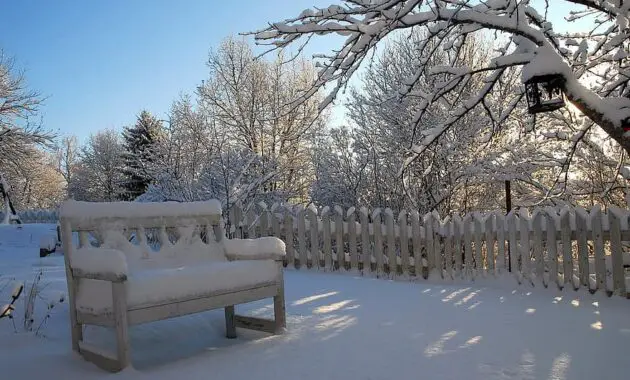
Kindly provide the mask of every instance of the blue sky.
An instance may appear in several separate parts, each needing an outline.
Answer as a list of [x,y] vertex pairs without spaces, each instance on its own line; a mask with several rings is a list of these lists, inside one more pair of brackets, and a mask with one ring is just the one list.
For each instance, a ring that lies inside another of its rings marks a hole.
[[[4,2],[0,16],[0,49],[17,60],[17,65],[25,70],[29,86],[48,98],[41,109],[45,126],[62,134],[75,134],[82,140],[99,129],[110,128],[119,129],[134,122],[140,110],[147,109],[163,119],[172,102],[180,92],[191,92],[207,75],[206,61],[209,49],[218,45],[224,37],[261,28],[269,22],[295,16],[304,9],[313,6],[328,6],[331,0],[106,0],[53,0],[20,0]],[[309,53],[329,50],[329,40],[319,39],[309,49]]]
[[[75,134],[82,140],[99,129],[110,128],[119,129],[134,122],[137,114],[144,108],[161,118],[165,118],[171,103],[182,92],[191,93],[200,82],[207,77],[206,61],[209,49],[218,45],[224,37],[265,27],[266,23],[296,16],[303,9],[314,6],[323,7],[335,2],[330,0],[67,0],[21,0],[4,2],[0,19],[0,48],[17,60],[17,65],[25,70],[29,86],[48,98],[41,109],[44,125],[62,135]],[[327,52],[341,41],[340,37],[314,39],[306,53]],[[566,12],[562,9],[554,9],[550,14],[556,26]]]

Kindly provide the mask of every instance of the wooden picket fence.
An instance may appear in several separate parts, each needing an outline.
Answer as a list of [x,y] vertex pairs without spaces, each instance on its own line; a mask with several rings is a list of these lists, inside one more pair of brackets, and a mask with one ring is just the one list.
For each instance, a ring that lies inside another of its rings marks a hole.
[[275,205],[269,207],[263,203],[243,209],[239,204],[230,208],[227,220],[227,232],[230,237],[278,236],[286,242],[286,266],[298,269],[357,271],[363,274],[391,278],[462,280],[473,281],[482,278],[492,278],[511,271],[518,282],[547,287],[554,284],[559,288],[586,288],[592,292],[601,291],[626,297],[630,278],[626,273],[626,267],[630,267],[630,254],[626,245],[630,238],[630,230],[628,226],[629,211],[613,207],[604,212],[597,205],[589,211],[579,207],[522,209],[511,211],[508,215],[498,212],[469,214],[462,217],[455,215],[442,218],[435,212],[421,216],[417,211],[401,212],[396,216],[390,209],[377,209],[370,211],[364,208],[343,210],[339,207],[322,209]]
[[[41,223],[54,224],[58,222],[58,211],[55,209],[36,209],[32,210],[28,210],[18,211],[17,213],[22,223]],[[0,212],[0,220],[2,220],[4,216],[4,212]]]

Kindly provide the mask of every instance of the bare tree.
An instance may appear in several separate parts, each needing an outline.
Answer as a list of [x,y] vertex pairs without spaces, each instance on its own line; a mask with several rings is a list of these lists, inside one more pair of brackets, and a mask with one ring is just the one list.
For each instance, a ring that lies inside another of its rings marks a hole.
[[63,178],[66,184],[67,191],[67,195],[70,196],[69,187],[68,185],[73,181],[74,173],[79,160],[79,148],[76,136],[65,136],[57,143],[53,151],[53,156],[56,169]]
[[[19,72],[15,67],[15,61],[7,56],[0,49],[0,174],[3,178],[3,193],[8,195],[9,187],[6,177],[24,174],[27,169],[28,164],[39,153],[36,146],[49,146],[54,136],[40,125],[31,124],[30,118],[34,116],[41,102],[41,98],[38,93],[28,89],[23,72]],[[8,203],[8,197],[3,200]]]
[[90,136],[87,144],[81,149],[80,161],[69,185],[71,194],[78,200],[97,201],[119,201],[123,194],[124,175],[122,171],[124,164],[123,155],[124,150],[120,135],[116,131],[109,129]]
[[229,146],[247,150],[260,156],[260,175],[275,174],[269,182],[263,186],[265,190],[284,194],[284,199],[293,198],[302,202],[308,197],[308,189],[313,176],[309,145],[326,124],[326,117],[318,114],[318,103],[321,99],[316,94],[313,98],[292,107],[292,101],[308,88],[315,75],[315,71],[311,63],[299,58],[283,64],[282,56],[273,61],[256,60],[250,47],[246,41],[227,38],[216,51],[210,52],[208,64],[210,71],[209,79],[199,88],[200,107],[207,120],[212,120],[216,127],[229,137]]

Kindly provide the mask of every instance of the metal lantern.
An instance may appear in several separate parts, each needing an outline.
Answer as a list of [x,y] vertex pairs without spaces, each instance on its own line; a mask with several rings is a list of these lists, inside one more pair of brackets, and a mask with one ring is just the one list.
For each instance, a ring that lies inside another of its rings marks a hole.
[[548,75],[535,76],[525,82],[526,90],[526,94],[528,105],[528,110],[530,114],[553,111],[565,106],[563,95],[563,91],[565,83],[564,77],[559,74],[546,74]]

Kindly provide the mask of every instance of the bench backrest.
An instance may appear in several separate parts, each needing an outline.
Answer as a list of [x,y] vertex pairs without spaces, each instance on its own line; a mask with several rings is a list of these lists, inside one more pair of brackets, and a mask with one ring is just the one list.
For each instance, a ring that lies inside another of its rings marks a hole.
[[[66,266],[69,271],[73,252],[77,247],[100,246],[121,250],[126,254],[130,266],[142,266],[146,264],[150,255],[165,255],[174,254],[176,249],[183,255],[214,249],[223,238],[221,206],[217,200],[181,203],[177,202],[151,203],[125,202],[105,202],[99,203],[72,201],[65,201],[60,208],[60,218]],[[78,242],[72,238],[78,234]],[[195,249],[185,249],[191,246]]]

